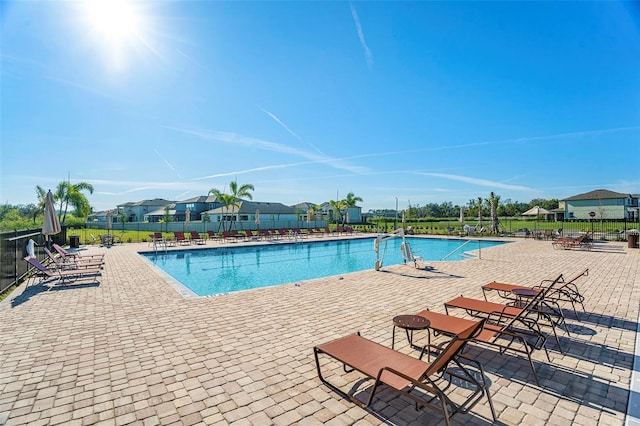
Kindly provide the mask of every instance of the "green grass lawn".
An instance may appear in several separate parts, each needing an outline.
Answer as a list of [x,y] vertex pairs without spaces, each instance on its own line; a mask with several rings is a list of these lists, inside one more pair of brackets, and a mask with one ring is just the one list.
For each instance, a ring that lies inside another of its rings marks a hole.
[[[605,222],[606,228],[601,230],[599,222],[556,222],[531,219],[527,220],[517,219],[500,219],[500,235],[508,235],[522,228],[535,229],[570,229],[574,231],[587,232],[594,230],[594,232],[624,230],[625,223]],[[411,226],[415,234],[438,235],[457,235],[463,231],[463,225],[476,226],[479,222],[475,219],[466,220],[464,224],[459,222],[457,217],[446,220],[411,220],[404,223],[397,221],[397,226],[406,228]],[[392,218],[381,219],[373,219],[366,223],[354,224],[349,225],[359,232],[392,232],[396,223]],[[122,243],[141,242],[149,242],[150,231],[142,230],[118,230],[117,225],[109,232],[115,236],[117,241]],[[84,245],[100,244],[100,236],[108,232],[103,229],[80,228],[82,229],[68,229],[67,236],[76,235],[80,236],[80,243]],[[162,232],[163,236],[168,239],[174,238],[174,232]],[[489,220],[483,220],[482,224],[487,231],[490,226]],[[329,224],[330,230],[335,231],[337,224]],[[489,237],[496,236],[486,232],[481,235]]]

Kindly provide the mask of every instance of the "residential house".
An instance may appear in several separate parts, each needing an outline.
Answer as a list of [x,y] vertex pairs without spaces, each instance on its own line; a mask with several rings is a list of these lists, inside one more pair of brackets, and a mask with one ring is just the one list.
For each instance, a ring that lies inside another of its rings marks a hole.
[[128,202],[123,204],[117,205],[118,212],[123,212],[127,218],[127,222],[136,222],[143,221],[145,216],[150,212],[157,210],[174,202],[159,198],[149,200],[144,200],[136,202]]
[[98,212],[94,212],[87,216],[87,222],[96,222],[104,224],[107,220],[107,216],[111,216],[112,223],[117,220],[117,212],[117,209],[107,210]]
[[224,223],[227,224],[231,222],[230,228],[237,228],[237,223],[240,223],[242,229],[297,227],[301,224],[295,208],[287,206],[281,203],[269,202],[259,202],[243,200],[239,200],[237,205],[219,207],[206,212],[209,216],[212,222]]
[[207,196],[198,196],[185,200],[176,202],[175,213],[175,221],[185,221],[186,217],[186,210],[189,210],[190,214],[190,221],[201,220],[201,216],[204,212],[215,209],[223,205],[217,199],[215,195],[209,195]]
[[153,223],[157,223],[165,220],[165,215],[171,219],[168,221],[172,222],[176,221],[176,203],[171,203],[163,207],[145,214],[142,221]]
[[638,204],[638,196],[636,195],[621,193],[603,189],[599,189],[582,194],[579,194],[562,200],[564,203],[564,220],[584,220],[588,219],[607,220],[637,220]]
[[342,223],[359,223],[363,221],[362,216],[362,208],[358,206],[350,207],[343,211],[339,212],[328,202],[325,202],[321,204],[322,217],[326,220],[331,223],[335,223],[336,221]]

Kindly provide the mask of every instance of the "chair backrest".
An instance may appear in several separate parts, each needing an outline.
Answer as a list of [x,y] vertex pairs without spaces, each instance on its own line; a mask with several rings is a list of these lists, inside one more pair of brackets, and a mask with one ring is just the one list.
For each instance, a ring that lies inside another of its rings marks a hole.
[[528,312],[547,296],[546,295],[553,291],[556,284],[563,282],[563,277],[561,273],[550,285],[546,287],[541,289],[534,297],[529,298],[526,304],[520,308],[520,312],[516,315],[508,318],[510,319],[506,322],[501,324],[502,329],[505,330],[509,329],[514,323],[522,318],[528,314]]
[[36,259],[35,258],[25,257],[24,260],[26,261],[48,276],[52,276],[53,275],[51,271],[43,265]]
[[174,235],[176,239],[177,240],[183,240],[185,239],[184,232],[180,231],[176,231],[175,233],[174,231]]
[[55,264],[59,266],[60,262],[61,259],[54,256],[49,249],[45,246],[44,249],[45,253]]
[[191,237],[193,239],[200,239],[200,236],[198,232],[196,231],[190,231]]
[[480,332],[486,319],[471,323],[468,328],[456,335],[445,347],[433,361],[425,373],[426,377],[445,370],[449,362],[463,350],[466,344]]
[[58,253],[64,257],[69,256],[72,254],[68,252],[58,244],[54,243],[53,246],[53,247]]
[[402,242],[404,243],[401,243],[401,252],[403,256],[404,259],[409,262],[414,262],[415,258],[411,248],[410,243],[406,242]]
[[[546,290],[546,294],[552,294],[561,291],[565,287],[574,284],[576,280],[583,276],[588,276],[589,268],[587,268],[567,281],[564,281],[562,278],[559,282],[559,285],[551,290]],[[551,286],[558,283],[557,278],[555,281],[551,282],[550,287]],[[540,287],[546,289],[546,288],[541,285]],[[549,280],[542,282],[550,282]]]

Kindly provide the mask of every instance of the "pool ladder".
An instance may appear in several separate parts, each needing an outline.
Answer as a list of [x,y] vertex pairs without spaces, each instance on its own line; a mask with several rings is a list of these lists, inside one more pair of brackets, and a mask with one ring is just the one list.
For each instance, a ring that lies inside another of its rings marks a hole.
[[[167,243],[165,239],[166,238],[162,238],[161,242],[160,240],[160,245],[163,246],[164,246],[164,252],[167,253]],[[158,243],[154,238],[153,243],[153,248],[155,253],[157,254],[158,252]]]
[[[467,240],[462,244],[452,251],[442,258],[443,261],[473,241],[474,240]],[[478,258],[481,259],[481,240],[477,240],[479,253]]]

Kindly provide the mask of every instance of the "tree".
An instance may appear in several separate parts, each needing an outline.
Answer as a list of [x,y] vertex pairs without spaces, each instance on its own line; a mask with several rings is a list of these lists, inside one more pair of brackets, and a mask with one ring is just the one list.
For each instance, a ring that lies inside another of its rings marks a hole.
[[124,209],[118,209],[117,218],[118,222],[122,224],[122,230],[124,233],[124,225],[128,220],[128,218],[126,214]]
[[80,191],[88,191],[92,194],[94,189],[91,184],[84,182],[80,182],[76,184],[72,184],[68,181],[61,181],[58,185],[54,194],[54,199],[60,202],[60,206],[61,224],[65,224],[69,204],[74,208],[77,217],[86,217],[90,211],[90,205],[85,195]]
[[336,224],[338,224],[340,219],[342,218],[342,211],[347,209],[348,207],[345,199],[340,199],[342,200],[330,200],[329,203],[332,208],[336,211],[337,214],[336,219]]
[[500,200],[500,196],[496,195],[492,190],[489,197],[486,201],[488,202],[490,210],[491,220],[491,232],[497,235],[498,231],[498,219],[497,210]]
[[316,213],[322,210],[320,205],[309,205],[307,213],[309,223],[312,219],[314,219]]
[[[255,190],[253,184],[245,184],[238,186],[237,180],[229,183],[230,190],[230,194],[227,194],[215,188],[214,188],[209,191],[209,195],[213,194],[219,202],[223,204],[225,212],[228,212],[230,207],[239,207],[239,202],[242,197],[252,199],[251,191]],[[223,231],[225,221],[223,216]],[[229,231],[231,228],[231,221],[229,225]]]
[[210,222],[210,217],[208,213],[207,212],[203,212],[201,216],[202,217],[202,221],[204,225],[204,232],[206,232],[207,223]]
[[470,200],[470,207],[474,208],[477,214],[478,220],[478,224],[475,226],[478,226],[481,230],[482,226],[482,207],[483,201],[482,197],[479,197],[475,200]]
[[362,202],[363,200],[360,196],[355,196],[353,192],[349,192],[344,200],[345,203],[348,208],[352,207],[356,207],[356,203],[358,202]]
[[36,186],[36,193],[38,202],[36,208],[36,210],[33,214],[33,221],[35,225],[37,214],[41,212],[44,213],[46,197],[47,195],[47,191],[43,188],[39,186]]
[[163,220],[166,224],[165,230],[168,232],[168,223],[171,221],[172,217],[170,213],[170,207],[171,206],[167,205],[164,207],[164,211]]

